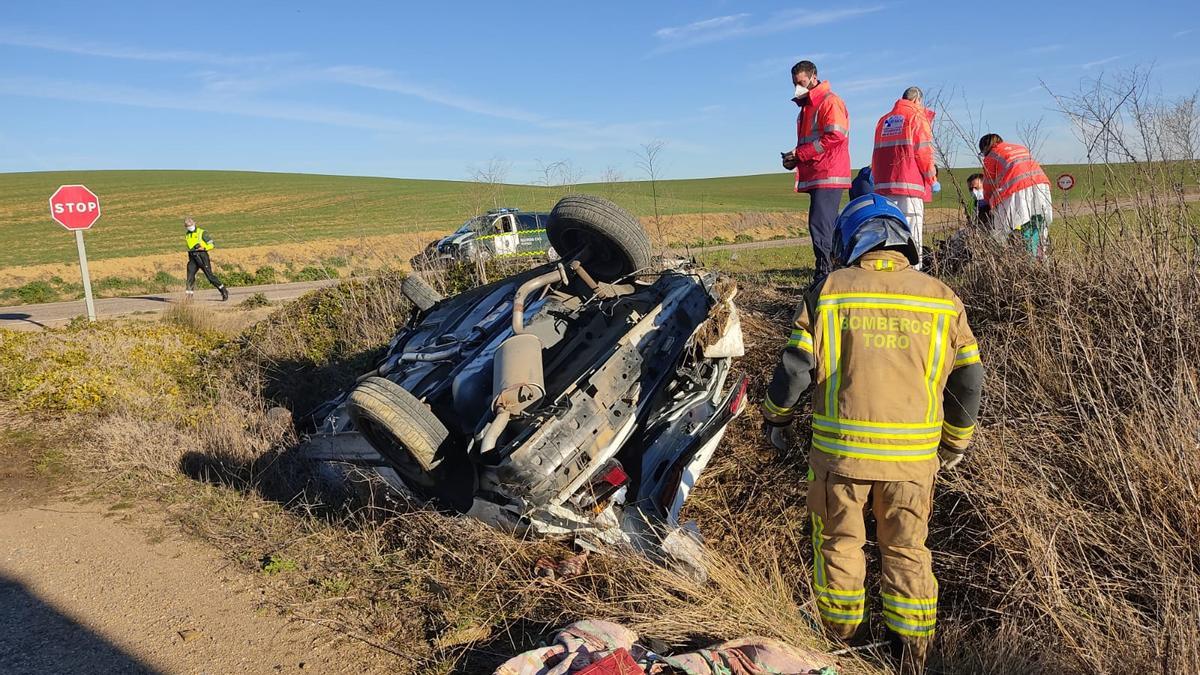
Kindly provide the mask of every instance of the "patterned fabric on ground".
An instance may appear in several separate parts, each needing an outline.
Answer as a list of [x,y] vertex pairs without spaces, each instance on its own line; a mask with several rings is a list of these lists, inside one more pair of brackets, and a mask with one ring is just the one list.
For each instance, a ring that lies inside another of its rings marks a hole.
[[620,648],[625,648],[638,663],[650,662],[646,672],[658,675],[764,675],[778,673],[810,673],[822,675],[837,675],[827,656],[768,638],[752,637],[724,642],[705,649],[669,657],[649,656],[645,649],[635,644],[638,637],[633,631],[608,621],[586,620],[570,624],[559,632],[552,645],[528,651],[508,660],[495,671],[497,675],[565,675],[578,672],[599,661]]
[[563,675],[578,671],[601,659],[621,647],[629,650],[636,660],[641,658],[645,651],[633,647],[638,636],[635,632],[612,622],[596,620],[585,620],[569,624],[558,633],[553,644],[547,647],[527,651],[503,663],[496,671],[496,675]]
[[661,673],[680,672],[690,675],[756,675],[770,673],[836,673],[830,667],[821,665],[830,662],[815,653],[767,638],[751,637],[726,642],[699,651],[666,658],[663,663],[652,666],[649,672],[653,674]]

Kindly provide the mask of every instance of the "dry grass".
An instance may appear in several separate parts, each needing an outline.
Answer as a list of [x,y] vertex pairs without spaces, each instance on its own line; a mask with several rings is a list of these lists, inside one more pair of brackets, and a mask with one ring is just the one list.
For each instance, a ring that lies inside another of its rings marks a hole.
[[[616,620],[680,647],[754,633],[814,646],[804,494],[806,422],[797,425],[796,452],[781,460],[759,438],[757,413],[750,411],[735,423],[688,506],[687,515],[698,520],[711,548],[710,581],[702,584],[628,555],[592,556],[582,577],[547,584],[532,573],[537,558],[570,554],[559,542],[522,541],[470,521],[411,506],[346,509],[311,488],[308,468],[294,458],[295,428],[271,408],[280,402],[299,414],[359,373],[409,312],[396,277],[386,276],[312,294],[204,358],[186,387],[89,409],[91,434],[72,459],[112,485],[164,502],[188,529],[216,543],[247,571],[282,570],[264,577],[270,603],[291,617],[331,627],[395,655],[400,672],[484,672],[552,627],[587,615]],[[952,282],[964,300],[982,347],[988,378],[981,432],[966,463],[940,485],[931,540],[942,595],[936,666],[945,673],[1200,671],[1200,565],[1194,544],[1200,537],[1200,376],[1200,286],[1195,245],[1200,229],[1168,200],[1153,199],[1111,214],[1095,213],[1078,241],[1054,240],[1062,253],[1044,264],[974,241],[974,258]],[[748,351],[738,367],[758,376],[757,395],[771,371],[800,288],[740,279],[739,308]],[[5,339],[0,355],[22,354],[26,366],[44,355],[71,359],[135,341],[125,328],[101,327],[75,333]],[[189,339],[207,340],[204,323],[189,318],[139,340],[186,350]],[[140,354],[126,347],[104,363],[143,384],[161,358],[141,358],[136,369],[119,363]],[[871,672],[868,665],[845,662],[844,672]],[[177,403],[193,403],[185,417]]]
[[1200,470],[1200,402],[1196,366],[1200,361],[1200,281],[1185,249],[1184,258],[1131,237],[1044,264],[1002,251],[979,254],[959,288],[982,342],[988,373],[983,429],[967,466],[940,496],[934,545],[951,553],[941,559],[942,592],[957,605],[987,608],[969,615],[969,632],[1012,636],[1003,646],[1046,668],[1108,672],[1156,668],[1168,673],[1200,671],[1200,569],[1194,543],[1200,535],[1200,515],[1195,508]]

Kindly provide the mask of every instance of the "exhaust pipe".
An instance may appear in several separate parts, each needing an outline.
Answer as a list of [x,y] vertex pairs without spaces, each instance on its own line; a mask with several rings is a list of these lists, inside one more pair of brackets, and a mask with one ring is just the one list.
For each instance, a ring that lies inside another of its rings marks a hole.
[[528,280],[517,289],[513,303],[512,325],[514,334],[519,335],[525,334],[524,315],[526,300],[529,295],[556,282],[564,284],[568,283],[565,269],[560,263],[554,270],[532,278]]
[[554,270],[528,280],[517,289],[513,303],[512,326],[514,334],[501,343],[495,354],[493,377],[494,398],[491,406],[496,415],[482,436],[480,451],[484,455],[493,450],[512,417],[521,413],[540,402],[545,394],[542,352],[542,344],[538,336],[525,332],[524,317],[526,300],[531,294],[556,282],[567,283],[566,269],[560,263]]

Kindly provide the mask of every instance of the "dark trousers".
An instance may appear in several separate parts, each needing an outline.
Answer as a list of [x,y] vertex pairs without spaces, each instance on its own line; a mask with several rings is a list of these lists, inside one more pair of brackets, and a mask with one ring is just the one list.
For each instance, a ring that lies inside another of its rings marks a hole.
[[194,290],[195,279],[197,270],[203,271],[206,278],[213,287],[220,289],[223,285],[213,272],[212,269],[209,255],[207,251],[189,251],[189,258],[187,270],[186,289],[190,291]]
[[815,259],[815,280],[823,279],[832,269],[831,256],[834,228],[839,212],[840,202],[845,191],[843,188],[824,188],[809,190],[810,202],[808,217],[808,223]]

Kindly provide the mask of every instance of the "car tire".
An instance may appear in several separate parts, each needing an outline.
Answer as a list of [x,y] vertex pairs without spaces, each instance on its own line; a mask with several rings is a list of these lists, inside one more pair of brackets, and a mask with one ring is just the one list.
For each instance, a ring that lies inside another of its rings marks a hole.
[[428,310],[444,299],[442,295],[438,292],[423,279],[415,274],[409,274],[401,281],[401,292],[412,304],[422,311]]
[[589,195],[570,195],[560,200],[553,209],[548,219],[547,235],[551,244],[564,260],[578,259],[597,281],[612,282],[653,266],[653,251],[649,236],[637,218],[609,200]]
[[380,377],[367,377],[353,390],[348,401],[348,409],[357,429],[368,441],[393,467],[409,486],[426,497],[433,497],[438,490],[438,472],[443,459],[439,451],[450,435],[445,426],[420,400],[394,382]]

